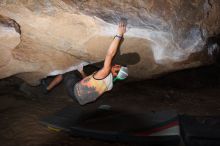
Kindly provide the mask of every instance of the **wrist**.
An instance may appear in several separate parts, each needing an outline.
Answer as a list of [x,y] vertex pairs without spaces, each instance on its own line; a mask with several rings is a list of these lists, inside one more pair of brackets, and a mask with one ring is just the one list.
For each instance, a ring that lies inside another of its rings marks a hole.
[[118,34],[114,36],[114,38],[123,39],[123,35],[120,35]]
[[115,35],[122,37],[123,37],[123,34],[122,33],[118,33]]

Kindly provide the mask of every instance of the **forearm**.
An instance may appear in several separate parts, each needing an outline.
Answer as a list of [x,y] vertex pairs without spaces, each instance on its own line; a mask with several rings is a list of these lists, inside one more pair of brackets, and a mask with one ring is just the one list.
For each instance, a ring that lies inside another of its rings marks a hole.
[[48,84],[47,90],[51,90],[52,89],[57,85],[63,80],[63,76],[61,75],[59,75],[55,77],[49,85]]
[[115,55],[119,46],[121,39],[122,38],[116,37],[115,37],[109,47],[107,54],[107,56],[111,56],[113,58]]

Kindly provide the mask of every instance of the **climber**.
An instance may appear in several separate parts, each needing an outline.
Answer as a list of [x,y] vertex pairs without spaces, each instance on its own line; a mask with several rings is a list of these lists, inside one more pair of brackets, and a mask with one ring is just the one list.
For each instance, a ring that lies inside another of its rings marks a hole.
[[83,70],[69,72],[63,75],[60,75],[56,76],[54,80],[47,86],[47,90],[51,90],[52,88],[58,84],[64,79],[64,83],[69,95],[74,99],[78,101],[81,105],[94,101],[99,97],[105,92],[111,90],[113,86],[113,81],[126,79],[125,78],[128,76],[128,72],[127,67],[122,66],[117,64],[112,66],[112,61],[117,51],[124,34],[126,31],[126,24],[122,21],[121,21],[118,26],[118,33],[114,38],[107,52],[107,54],[105,58],[103,67],[97,71],[88,76],[88,75],[83,72]]

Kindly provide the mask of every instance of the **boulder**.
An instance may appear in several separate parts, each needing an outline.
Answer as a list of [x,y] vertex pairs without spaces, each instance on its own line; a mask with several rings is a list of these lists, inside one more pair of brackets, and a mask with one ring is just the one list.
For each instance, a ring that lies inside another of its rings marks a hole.
[[82,1],[74,0],[41,0],[37,1],[33,0],[2,0],[0,4],[0,78],[3,78],[14,75],[23,79],[31,85],[35,85],[39,84],[39,80],[47,76],[61,74],[76,69],[80,68],[85,65],[103,61],[107,50],[116,32],[117,24],[121,18],[127,20],[127,32],[124,37],[125,38],[115,59],[115,63],[127,65],[129,69],[129,80],[141,80],[156,77],[168,72],[214,63],[220,45],[216,41],[208,43],[210,39],[220,34],[220,15],[219,11],[220,7],[220,1],[216,0],[185,1],[167,0],[162,1],[148,0],[122,0],[124,1],[110,0],[101,1],[99,0],[86,0]]

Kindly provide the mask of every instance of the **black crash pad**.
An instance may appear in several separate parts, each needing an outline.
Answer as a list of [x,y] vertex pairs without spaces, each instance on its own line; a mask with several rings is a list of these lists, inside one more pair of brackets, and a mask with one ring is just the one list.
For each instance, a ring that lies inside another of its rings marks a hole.
[[220,116],[211,117],[209,116],[195,116],[183,115],[179,117],[181,118],[180,119],[181,132],[184,141],[187,146],[220,146]]
[[118,111],[120,110],[110,108],[110,106],[103,105],[93,110],[87,110],[83,108],[72,106],[68,106],[54,114],[47,117],[40,119],[41,123],[51,128],[65,131],[70,133],[75,136],[80,136],[98,139],[105,140],[127,142],[145,142],[152,145],[178,145],[180,141],[179,126],[178,117],[175,111],[148,112],[140,112],[138,113],[134,112]]

